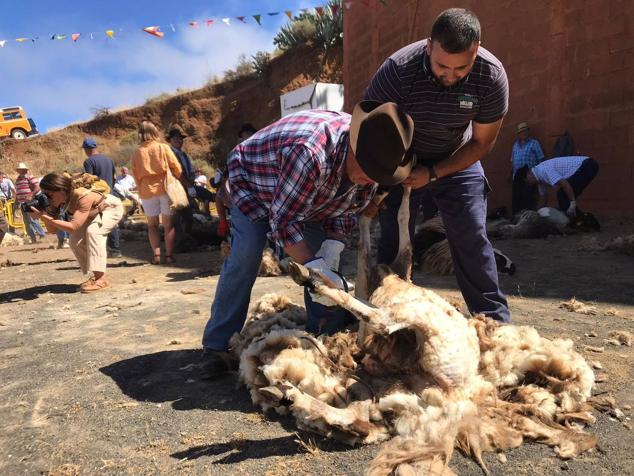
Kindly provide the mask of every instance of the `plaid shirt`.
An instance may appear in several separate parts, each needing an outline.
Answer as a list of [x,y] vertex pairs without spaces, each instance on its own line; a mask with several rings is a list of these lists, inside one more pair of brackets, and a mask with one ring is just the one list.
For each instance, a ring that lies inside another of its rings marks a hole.
[[544,153],[539,143],[536,139],[530,138],[522,145],[520,143],[520,139],[516,140],[513,146],[511,159],[513,175],[515,175],[516,171],[522,167],[527,165],[530,168],[534,167],[540,163],[544,158]]
[[339,233],[348,235],[356,223],[356,214],[367,206],[377,189],[377,185],[354,185],[345,178],[345,161],[348,151],[348,141],[351,116],[345,113],[312,110],[299,112],[285,117],[260,131],[234,148],[228,159],[228,179],[232,202],[253,221],[268,220],[271,228],[270,238],[286,246],[303,241],[303,222],[322,222],[326,234]]
[[567,157],[560,157],[544,161],[544,162],[530,169],[539,183],[539,192],[543,195],[547,193],[547,189],[557,184],[560,180],[570,178],[580,167],[584,160],[589,158],[586,156],[569,156]]

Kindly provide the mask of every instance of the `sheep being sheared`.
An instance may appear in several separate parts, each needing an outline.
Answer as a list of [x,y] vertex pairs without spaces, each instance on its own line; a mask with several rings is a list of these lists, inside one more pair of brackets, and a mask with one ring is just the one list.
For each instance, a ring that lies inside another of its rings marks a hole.
[[[593,372],[568,340],[550,340],[540,337],[533,328],[503,325],[486,318],[467,319],[437,294],[408,282],[411,257],[399,257],[400,277],[386,267],[378,267],[373,277],[366,275],[357,280],[357,298],[367,291],[369,300],[358,299],[341,290],[332,288],[321,274],[294,263],[289,266],[293,279],[355,315],[362,324],[360,333],[343,332],[331,337],[314,337],[298,328],[276,328],[264,333],[267,320],[277,325],[287,319],[286,312],[297,315],[298,306],[281,304],[249,322],[239,338],[241,378],[248,387],[254,402],[263,408],[293,415],[299,427],[353,444],[387,441],[371,465],[370,475],[450,473],[446,466],[455,447],[471,455],[485,468],[481,453],[518,447],[525,438],[552,445],[561,457],[570,458],[596,445],[596,439],[570,423],[590,424],[593,420],[587,401],[594,381]],[[361,247],[369,246],[369,229],[361,229]],[[371,268],[360,260],[358,273],[365,274]],[[358,250],[369,259],[369,248]],[[371,220],[361,220],[361,226],[369,227]],[[398,248],[407,251],[407,242]],[[366,283],[360,291],[359,282]]]

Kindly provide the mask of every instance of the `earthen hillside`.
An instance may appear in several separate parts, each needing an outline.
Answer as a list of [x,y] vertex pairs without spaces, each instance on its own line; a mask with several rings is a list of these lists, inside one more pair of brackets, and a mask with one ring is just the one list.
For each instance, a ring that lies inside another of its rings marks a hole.
[[331,49],[325,55],[321,49],[306,46],[292,50],[273,59],[266,73],[260,76],[254,74],[223,82],[207,85],[203,88],[161,99],[148,100],[144,106],[107,114],[84,123],[77,123],[60,130],[22,141],[8,140],[0,144],[0,169],[12,173],[17,162],[26,162],[37,176],[56,170],[75,170],[81,167],[84,157],[80,147],[84,135],[92,135],[100,143],[101,151],[110,155],[119,166],[127,164],[137,143],[137,128],[140,121],[148,118],[164,130],[174,123],[179,123],[190,137],[185,143],[185,148],[198,165],[208,172],[217,161],[222,159],[237,141],[236,133],[242,123],[251,122],[257,128],[264,127],[280,117],[280,95],[315,81],[342,83],[343,52],[341,47]]

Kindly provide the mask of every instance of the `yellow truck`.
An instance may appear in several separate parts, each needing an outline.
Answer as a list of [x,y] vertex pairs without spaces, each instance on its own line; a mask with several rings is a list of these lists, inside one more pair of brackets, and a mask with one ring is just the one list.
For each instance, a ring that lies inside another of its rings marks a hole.
[[38,133],[35,122],[31,119],[27,117],[26,113],[22,107],[18,106],[10,107],[0,108],[0,138],[11,137],[14,139],[20,140]]

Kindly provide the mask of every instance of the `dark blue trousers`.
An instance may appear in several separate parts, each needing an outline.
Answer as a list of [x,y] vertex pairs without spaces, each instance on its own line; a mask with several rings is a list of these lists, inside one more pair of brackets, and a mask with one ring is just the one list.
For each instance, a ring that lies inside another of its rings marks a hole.
[[[574,192],[575,198],[579,197],[583,191],[596,176],[599,168],[598,164],[593,158],[589,158],[584,160],[581,165],[573,175],[567,179]],[[560,189],[557,194],[558,201],[560,210],[565,212],[569,208],[570,202],[564,191]]]
[[[440,179],[420,189],[412,191],[410,199],[410,236],[413,240],[415,220],[426,196],[430,196],[442,216],[453,260],[456,277],[461,291],[470,312],[474,314],[481,313],[499,321],[510,322],[510,314],[505,296],[500,291],[496,264],[491,243],[488,239],[486,232],[487,195],[490,189],[479,161],[463,171]],[[385,199],[386,208],[380,211],[381,238],[378,249],[378,263],[389,264],[395,259],[398,248],[398,232],[397,213],[402,198],[403,188],[398,186],[393,188]]]

